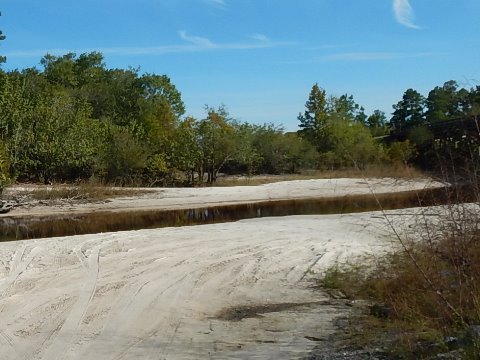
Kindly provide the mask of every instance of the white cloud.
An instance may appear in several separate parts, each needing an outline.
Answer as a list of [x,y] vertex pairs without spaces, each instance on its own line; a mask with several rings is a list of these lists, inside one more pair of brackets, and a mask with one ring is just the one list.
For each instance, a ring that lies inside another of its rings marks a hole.
[[213,48],[217,46],[212,42],[209,39],[196,36],[191,36],[187,35],[186,31],[179,31],[180,38],[195,45],[199,47],[206,48]]
[[341,53],[328,55],[321,58],[322,60],[331,61],[372,61],[391,60],[413,58],[419,58],[435,56],[444,55],[439,53],[430,52],[416,53],[403,53],[381,52],[352,52],[350,53]]
[[207,38],[189,35],[186,31],[178,31],[179,37],[185,42],[180,44],[139,47],[114,47],[94,48],[72,49],[63,49],[59,48],[53,49],[41,49],[21,51],[12,51],[5,54],[8,57],[41,57],[48,53],[52,55],[62,55],[70,52],[74,52],[78,54],[96,51],[106,55],[136,56],[145,55],[159,55],[173,53],[180,53],[213,51],[242,50],[249,50],[271,48],[285,46],[291,46],[295,43],[287,42],[274,42],[270,40],[265,36],[245,42],[221,43],[215,43]]
[[255,40],[263,42],[267,42],[271,40],[266,36],[267,35],[257,33],[250,36],[250,38]]
[[225,1],[226,0],[203,0],[207,3],[211,5],[223,8],[225,8],[227,5]]
[[397,22],[404,26],[414,29],[420,29],[420,27],[414,23],[414,13],[412,8],[408,0],[393,0],[393,11]]

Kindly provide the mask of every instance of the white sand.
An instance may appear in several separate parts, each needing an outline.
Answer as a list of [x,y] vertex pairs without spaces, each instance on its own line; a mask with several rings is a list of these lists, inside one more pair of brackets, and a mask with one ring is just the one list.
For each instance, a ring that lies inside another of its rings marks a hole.
[[[421,189],[444,186],[444,184],[427,179],[420,179],[410,180],[387,178],[373,179],[361,179],[341,178],[339,179],[322,179],[287,181],[255,186],[216,187],[196,188],[175,188],[147,189],[153,192],[140,196],[132,197],[116,198],[104,203],[49,206],[44,206],[33,208],[16,208],[7,214],[0,215],[2,217],[54,214],[69,212],[116,211],[121,211],[163,209],[176,209],[232,204],[248,203],[273,200],[316,198],[334,196],[369,194],[373,193],[377,194]],[[7,193],[24,188],[15,186],[6,190]]]
[[[323,337],[332,331],[332,319],[340,313],[334,306],[318,305],[271,313],[235,322],[216,319],[220,311],[233,306],[315,302],[327,299],[322,293],[310,287],[312,279],[336,261],[366,254],[381,254],[392,247],[392,233],[379,212],[342,215],[278,217],[200,226],[111,233],[4,243],[0,243],[0,359],[198,359],[211,358],[290,359],[304,355],[317,344],[304,337]],[[356,192],[363,185],[337,181],[333,188],[318,190],[318,181],[280,183],[262,187],[271,197],[305,196],[321,191],[332,193]],[[239,188],[168,190],[160,200],[171,199],[170,204],[187,204],[189,193],[198,202],[197,190],[212,201],[228,201],[242,193],[242,199],[259,197],[259,191],[243,187]]]

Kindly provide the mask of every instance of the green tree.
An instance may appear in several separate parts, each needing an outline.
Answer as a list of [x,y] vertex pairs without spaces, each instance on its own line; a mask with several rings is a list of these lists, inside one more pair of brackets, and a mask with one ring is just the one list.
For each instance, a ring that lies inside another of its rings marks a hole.
[[9,159],[7,151],[4,143],[0,140],[0,196],[3,191],[4,187],[9,184],[10,180],[9,163]]
[[187,183],[191,185],[195,183],[195,176],[197,171],[201,168],[203,163],[202,150],[200,146],[200,142],[199,125],[196,119],[192,117],[188,117],[180,121],[175,130],[175,134],[171,153],[171,166],[176,170],[182,171],[186,174]]
[[284,158],[282,172],[296,173],[303,169],[311,169],[317,166],[319,155],[314,146],[308,141],[299,136],[298,134],[289,132],[284,134],[279,139],[283,145],[279,148],[284,151],[283,160]]
[[181,98],[181,94],[171,82],[171,81],[167,75],[146,74],[140,78],[140,85],[144,91],[143,96],[144,98],[154,104],[158,102],[167,102],[177,120],[185,113],[185,107]]
[[283,134],[283,128],[270,124],[266,124],[259,126],[257,126],[253,135],[253,145],[261,160],[258,169],[260,172],[274,174],[278,174],[282,172],[284,168],[284,158],[281,145],[282,141],[281,138]]
[[400,133],[412,127],[424,124],[425,120],[425,98],[418,92],[412,89],[408,89],[403,95],[402,100],[392,107],[394,108],[393,116],[390,121],[395,133]]
[[331,97],[330,102],[330,114],[334,116],[337,120],[354,121],[364,124],[366,119],[364,108],[362,107],[354,101],[353,95],[344,94],[339,97]]
[[239,124],[233,124],[234,129],[235,153],[233,161],[237,164],[237,166],[249,175],[249,176],[256,172],[262,161],[262,158],[255,146],[255,134],[258,127],[247,123]]
[[[120,185],[132,184],[141,178],[142,174],[148,165],[149,153],[147,147],[137,140],[137,139],[127,128],[111,124],[105,128],[107,141],[104,142],[95,164],[95,175],[107,181]],[[152,161],[159,160],[161,159],[152,159]],[[155,164],[150,165],[155,167]]]
[[76,53],[68,53],[62,56],[56,56],[49,54],[45,55],[41,60],[40,63],[44,68],[44,74],[46,78],[51,84],[66,88],[72,88],[76,87],[79,83],[76,68],[75,61]]
[[35,97],[38,95],[32,95],[28,89],[27,78],[18,72],[7,73],[0,73],[0,133],[1,139],[8,149],[10,166],[12,167],[15,176],[24,174],[27,170],[30,159],[26,154],[32,152],[33,142],[33,116],[35,108]]
[[26,152],[20,156],[26,159],[26,173],[35,174],[39,180],[50,182],[57,180],[72,180],[91,176],[97,149],[95,124],[90,118],[90,108],[87,103],[73,98],[64,92],[58,92],[53,96],[42,96],[36,105],[30,123],[32,128],[27,131],[31,134],[30,139],[25,139],[25,143],[30,140],[28,148],[22,148]]
[[325,90],[321,89],[318,84],[314,84],[310,92],[309,97],[305,105],[305,110],[303,114],[300,113],[297,118],[300,122],[299,127],[300,127],[299,134],[313,144],[320,150],[324,149],[328,147],[326,143],[327,137],[327,131],[329,114],[328,103]]
[[373,138],[370,132],[363,124],[344,120],[339,120],[332,124],[330,132],[331,140],[334,145],[331,151],[324,156],[330,168],[341,167],[349,167],[353,166],[360,169],[364,169],[368,165],[379,161],[383,159],[384,153],[382,148]]
[[375,110],[372,115],[369,116],[366,120],[366,125],[370,131],[372,135],[372,136],[376,137],[386,135],[389,133],[389,129],[387,125],[387,120],[386,116],[384,112],[379,110]]
[[408,140],[400,142],[393,142],[389,147],[387,151],[388,156],[391,162],[395,164],[401,165],[403,166],[408,164],[418,153],[415,145]]
[[468,107],[468,91],[464,89],[458,90],[458,84],[452,80],[451,81],[445,82],[442,87],[436,87],[430,91],[426,100],[427,111],[426,112],[426,119],[428,123],[432,123],[457,118],[461,116],[465,113],[465,107]]
[[207,174],[207,182],[211,184],[216,181],[219,172],[228,161],[234,158],[235,152],[234,129],[231,123],[232,121],[229,116],[228,112],[223,105],[216,109],[206,106],[207,117],[199,122],[198,127],[199,144],[202,154],[202,163],[198,172],[201,180],[206,172]]

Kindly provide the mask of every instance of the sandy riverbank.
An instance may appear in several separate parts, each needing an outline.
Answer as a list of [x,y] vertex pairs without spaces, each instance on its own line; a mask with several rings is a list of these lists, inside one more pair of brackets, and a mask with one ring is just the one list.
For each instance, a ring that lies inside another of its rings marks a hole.
[[[169,209],[180,209],[221,205],[239,204],[278,200],[307,199],[351,195],[368,195],[373,193],[377,194],[426,189],[445,186],[444,184],[427,179],[418,179],[412,180],[388,178],[356,179],[346,178],[338,179],[320,179],[287,181],[254,186],[215,187],[195,188],[166,188],[144,189],[149,192],[139,196],[113,198],[105,202],[84,203],[73,201],[69,203],[50,205],[46,204],[32,207],[28,204],[16,207],[7,214],[0,214],[0,218],[5,216],[14,217],[71,213],[87,213],[97,211],[119,211]],[[27,186],[13,186],[5,190],[6,196],[19,191],[32,189]]]
[[[317,344],[311,338],[323,338],[333,331],[332,319],[347,311],[331,303],[325,295],[311,288],[311,280],[333,263],[364,254],[381,254],[394,246],[392,234],[381,212],[355,214],[266,218],[219,224],[134,231],[0,243],[0,359],[222,359],[231,358],[283,359],[300,358]],[[335,186],[319,188],[317,181],[280,183],[261,188],[185,189],[164,190],[156,201],[170,199],[170,205],[200,202],[199,192],[202,200],[220,201],[259,196],[303,196],[319,192],[338,193],[365,191],[372,186],[351,181],[330,181]],[[382,180],[375,186],[392,190],[392,183]],[[122,204],[141,200],[119,199]],[[411,220],[400,214],[405,223]],[[399,190],[402,183],[393,186]]]

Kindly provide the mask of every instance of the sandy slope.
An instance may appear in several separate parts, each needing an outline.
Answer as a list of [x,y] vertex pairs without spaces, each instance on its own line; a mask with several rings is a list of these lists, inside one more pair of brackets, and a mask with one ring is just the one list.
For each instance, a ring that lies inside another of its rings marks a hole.
[[4,243],[0,247],[0,359],[186,359],[219,358],[295,358],[316,345],[304,336],[322,337],[331,330],[330,320],[337,314],[332,306],[307,306],[237,321],[217,320],[216,316],[223,310],[233,306],[317,302],[326,300],[321,293],[309,289],[311,273],[320,271],[336,260],[357,254],[381,252],[391,246],[384,222],[375,212],[338,216],[303,216],[280,218],[269,218],[202,226],[126,232]]
[[[183,359],[226,358],[289,359],[302,356],[317,344],[305,337],[322,338],[332,331],[332,319],[344,310],[327,303],[324,294],[311,289],[311,278],[337,260],[367,253],[379,254],[391,248],[391,232],[379,212],[342,215],[266,218],[202,226],[111,233],[4,243],[0,243],[0,359]],[[366,191],[367,186],[359,180],[355,182],[333,181],[321,191],[317,181],[281,183],[259,188],[201,189],[202,197],[196,193],[200,189],[166,190],[163,197],[151,200],[158,206],[158,201],[171,200],[169,204],[187,204],[202,201],[228,201],[260,196],[281,197],[304,196],[319,192],[338,193]],[[260,306],[259,316],[233,321],[218,316],[238,306]],[[392,189],[392,180],[383,184],[379,181],[378,188]],[[276,312],[265,311],[272,304],[282,304]],[[124,199],[131,206],[142,200]],[[291,303],[311,304],[291,308]]]

